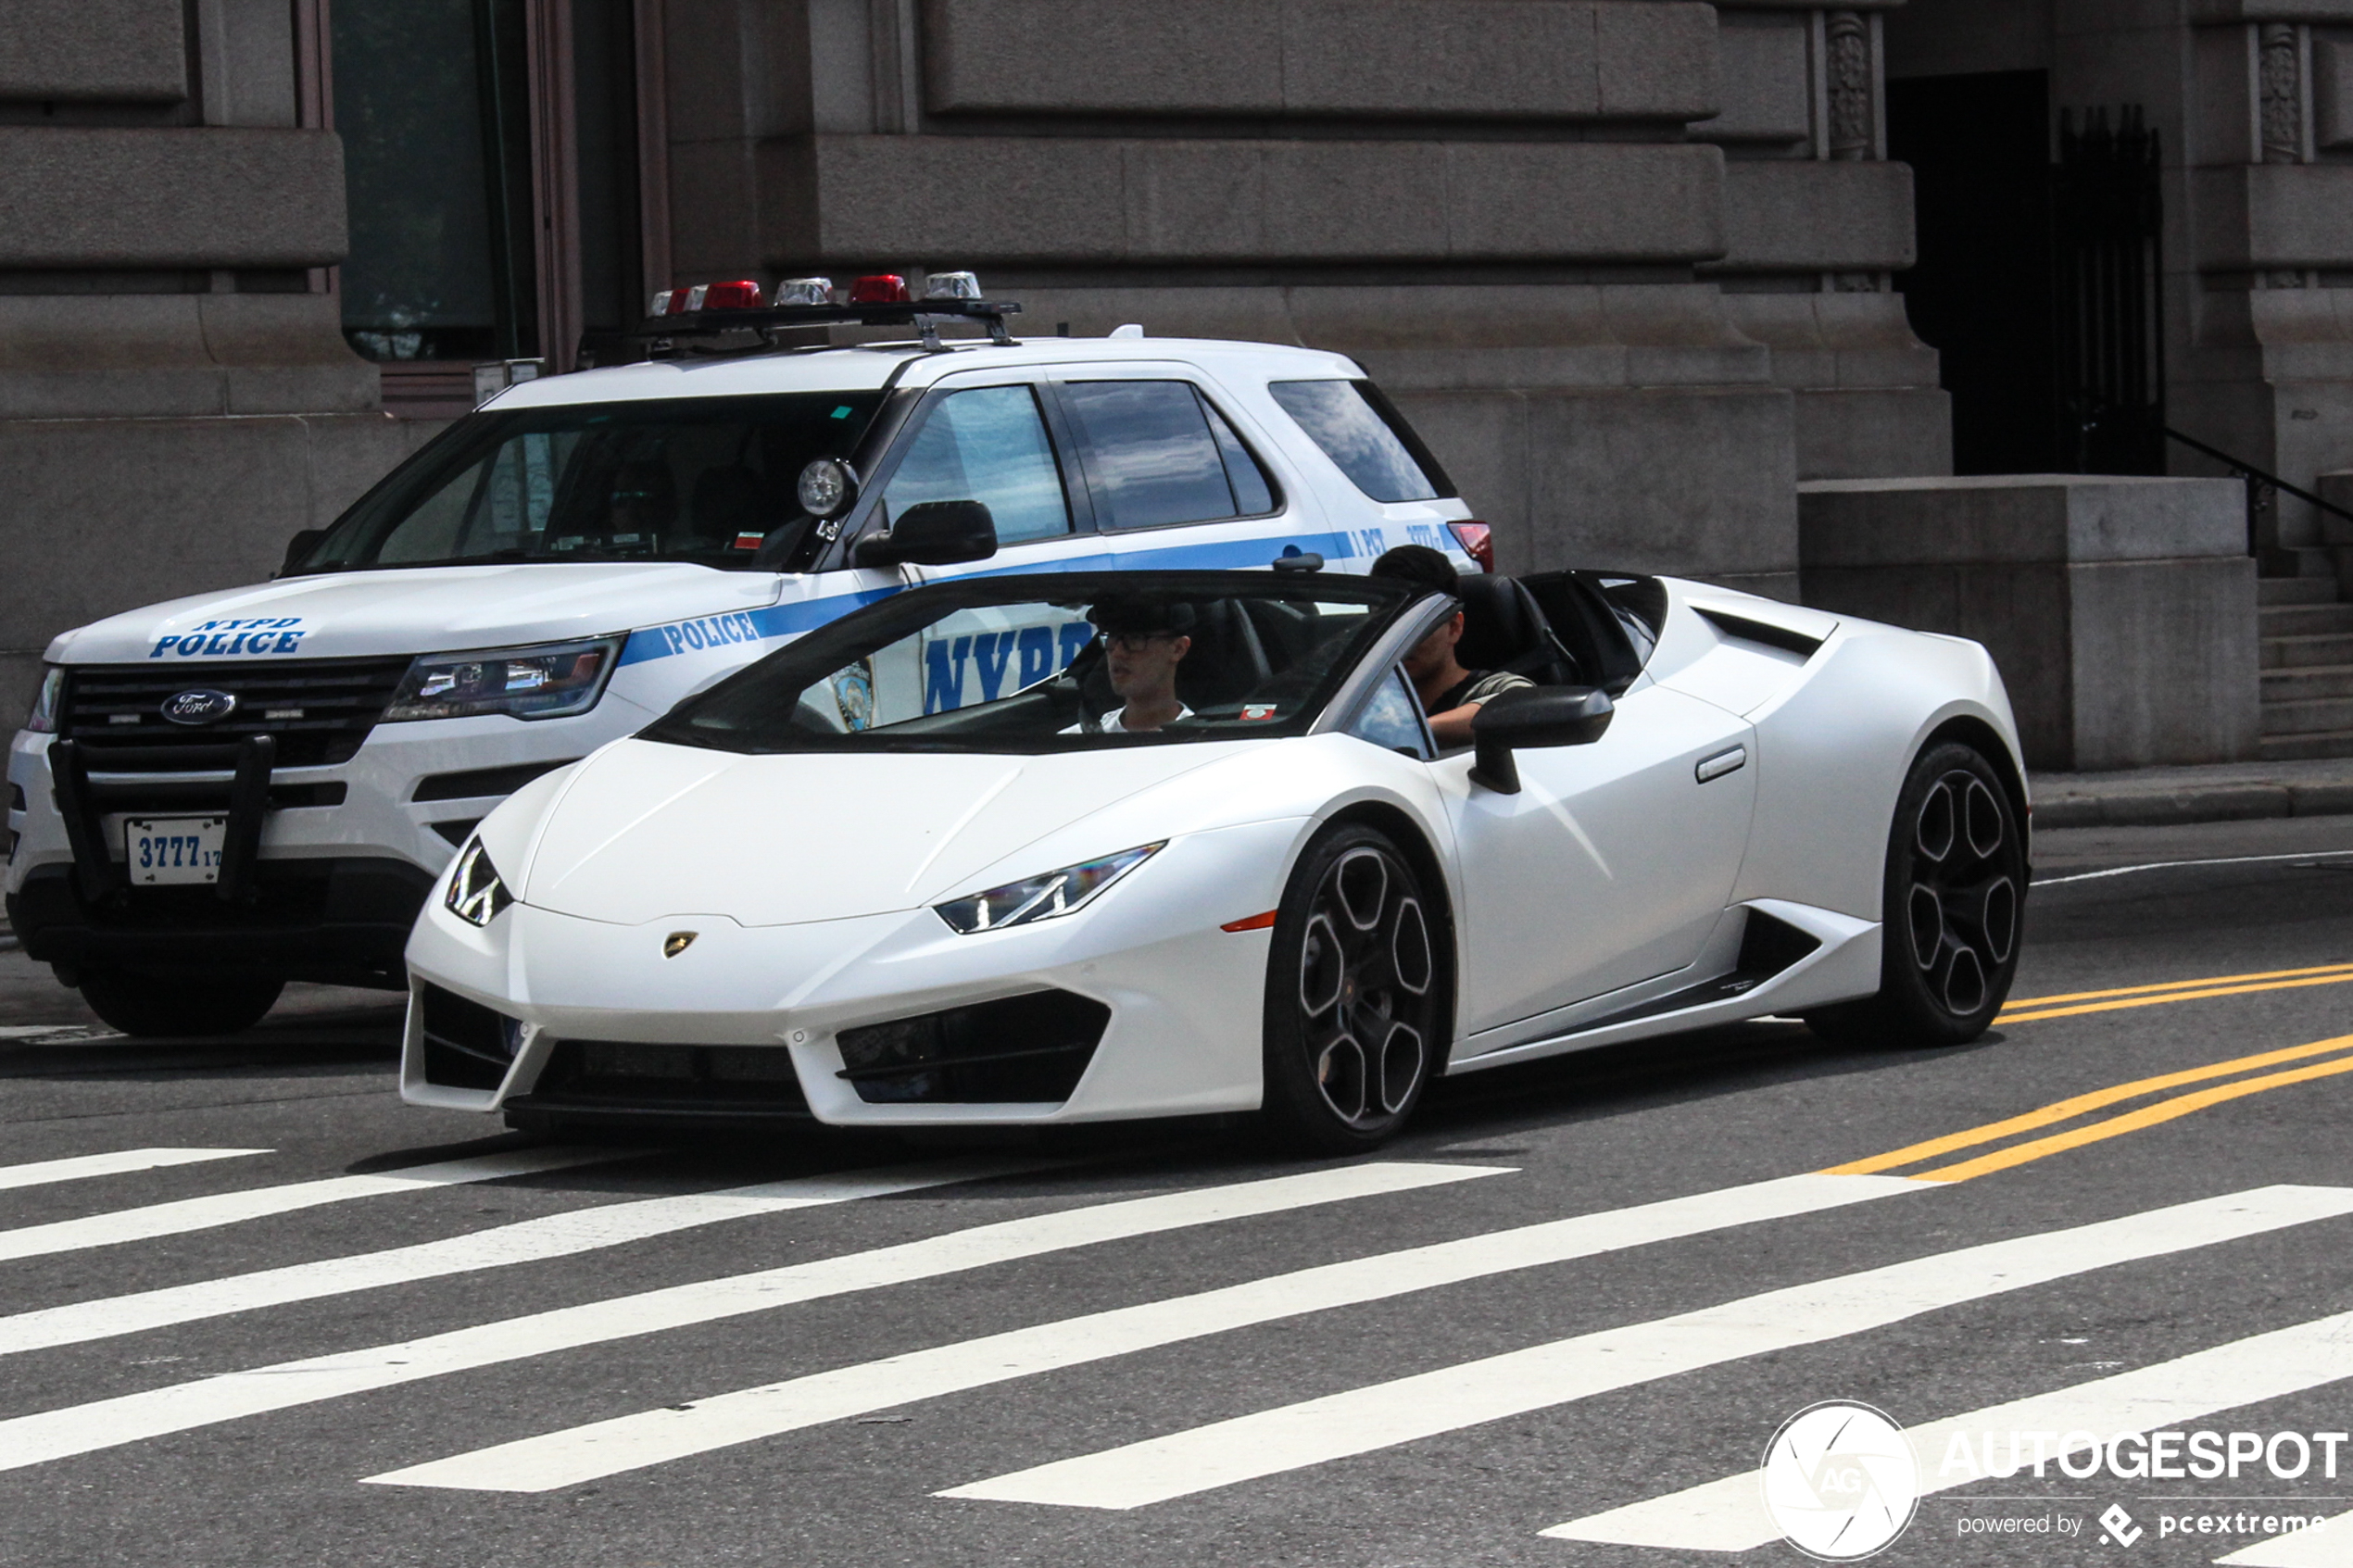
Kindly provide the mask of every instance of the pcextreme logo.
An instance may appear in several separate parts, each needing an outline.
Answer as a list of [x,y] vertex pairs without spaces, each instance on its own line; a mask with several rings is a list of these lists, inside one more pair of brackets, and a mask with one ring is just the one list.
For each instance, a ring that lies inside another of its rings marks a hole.
[[1806,1408],[1786,1421],[1769,1443],[1760,1474],[1767,1512],[1791,1545],[1807,1555],[1826,1562],[1849,1562],[1869,1557],[1896,1540],[1910,1524],[1919,1499],[1918,1465],[1912,1448],[1902,1428],[1880,1410],[1852,1401],[1824,1401]]

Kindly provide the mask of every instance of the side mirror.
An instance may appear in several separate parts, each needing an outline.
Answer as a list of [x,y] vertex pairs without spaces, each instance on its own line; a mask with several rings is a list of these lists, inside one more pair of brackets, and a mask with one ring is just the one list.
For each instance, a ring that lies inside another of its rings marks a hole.
[[283,576],[293,571],[302,560],[306,558],[330,531],[322,528],[311,528],[298,531],[289,539],[277,576]]
[[1594,687],[1557,686],[1514,690],[1483,704],[1471,721],[1476,762],[1469,775],[1472,781],[1499,794],[1519,793],[1521,784],[1513,752],[1519,747],[1542,747],[1588,744],[1601,737],[1614,716],[1614,702],[1605,691]]
[[858,566],[879,567],[901,563],[945,565],[989,558],[997,553],[998,541],[991,513],[984,503],[967,499],[923,503],[907,508],[890,529],[862,538],[855,551]]

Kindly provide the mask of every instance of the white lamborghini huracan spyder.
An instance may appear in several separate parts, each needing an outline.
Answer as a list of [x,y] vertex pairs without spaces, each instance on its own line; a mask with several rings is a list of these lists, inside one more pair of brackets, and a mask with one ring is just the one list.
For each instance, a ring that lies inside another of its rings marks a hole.
[[[1366,1148],[1401,1125],[1431,1077],[1761,1014],[1801,1014],[1825,1034],[1891,1044],[1958,1043],[1987,1026],[2013,976],[2027,871],[2025,785],[2007,694],[1982,647],[1673,580],[1580,572],[1464,579],[1460,600],[1412,584],[1316,571],[1309,556],[1273,571],[975,577],[908,590],[812,633],[579,763],[530,784],[482,822],[443,879],[414,932],[402,1092],[414,1103],[505,1112],[518,1126],[792,1116],[863,1125],[1053,1123],[1259,1110],[1303,1147]],[[1438,747],[1402,661],[1462,608],[1461,664],[1532,679],[1479,709],[1470,746]]]

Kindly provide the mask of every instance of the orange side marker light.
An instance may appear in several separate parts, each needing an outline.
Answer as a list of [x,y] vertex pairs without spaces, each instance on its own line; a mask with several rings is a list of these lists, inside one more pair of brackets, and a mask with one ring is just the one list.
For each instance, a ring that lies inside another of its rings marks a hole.
[[1272,928],[1277,920],[1277,911],[1271,909],[1259,914],[1225,923],[1220,928],[1227,933],[1238,933]]

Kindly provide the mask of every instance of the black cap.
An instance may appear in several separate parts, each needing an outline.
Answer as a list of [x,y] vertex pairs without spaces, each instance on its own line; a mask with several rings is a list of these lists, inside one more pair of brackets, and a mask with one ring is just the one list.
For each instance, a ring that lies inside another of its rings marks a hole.
[[1163,633],[1180,634],[1189,632],[1196,622],[1194,608],[1184,601],[1164,599],[1152,596],[1118,596],[1099,600],[1088,612],[1088,619],[1106,635]]

